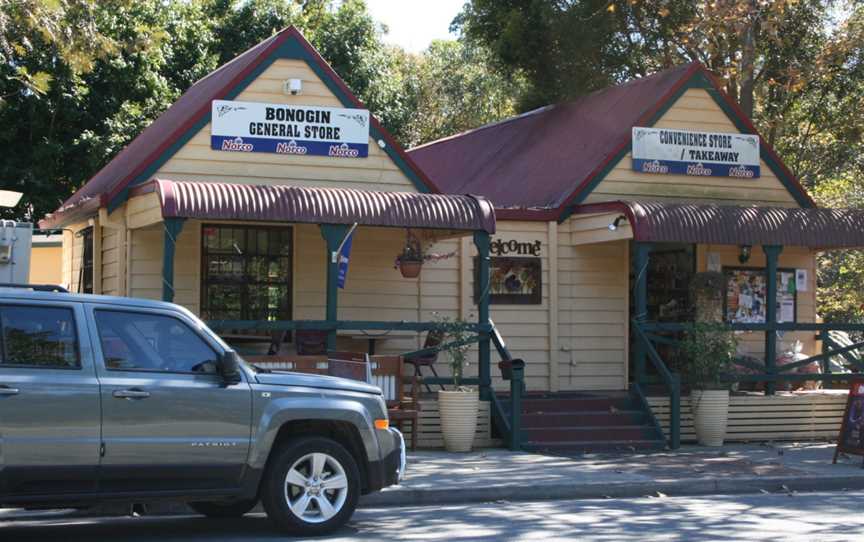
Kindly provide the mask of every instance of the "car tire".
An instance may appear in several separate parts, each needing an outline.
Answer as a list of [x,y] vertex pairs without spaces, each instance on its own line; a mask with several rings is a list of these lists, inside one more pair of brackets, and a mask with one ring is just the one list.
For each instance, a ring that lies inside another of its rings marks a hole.
[[187,503],[190,508],[196,512],[209,518],[237,518],[241,517],[253,509],[256,505],[258,501],[253,499],[245,500],[219,502],[193,502]]
[[327,534],[343,526],[351,517],[356,507],[361,492],[360,471],[354,458],[342,445],[331,439],[320,437],[304,437],[288,441],[270,460],[261,488],[261,499],[268,516],[279,528],[290,533],[311,536]]

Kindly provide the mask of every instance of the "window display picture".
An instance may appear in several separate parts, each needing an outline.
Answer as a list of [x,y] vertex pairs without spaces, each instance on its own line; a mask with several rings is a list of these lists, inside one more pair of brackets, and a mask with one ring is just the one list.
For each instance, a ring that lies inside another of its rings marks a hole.
[[[491,304],[542,304],[542,285],[541,259],[530,257],[491,257],[490,262],[490,278],[489,291]],[[476,260],[475,261],[475,303],[480,297]]]
[[[766,318],[767,281],[764,269],[744,268],[725,268],[726,280],[725,311],[726,321],[732,323],[764,323]],[[795,270],[783,270],[777,272],[777,322],[795,322],[797,318],[796,309],[797,295]]]

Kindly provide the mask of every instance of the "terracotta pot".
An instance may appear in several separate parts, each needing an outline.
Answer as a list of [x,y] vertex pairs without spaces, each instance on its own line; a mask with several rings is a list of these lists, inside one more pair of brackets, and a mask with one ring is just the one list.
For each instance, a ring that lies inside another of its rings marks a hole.
[[419,276],[422,269],[422,262],[418,261],[408,261],[404,260],[399,262],[399,268],[401,273],[404,278],[415,278]]
[[695,431],[700,445],[713,447],[722,446],[727,431],[729,402],[729,390],[693,390],[691,394],[691,407],[693,411]]
[[439,391],[438,395],[442,434],[446,450],[450,452],[469,452],[472,448],[476,432],[479,403],[479,395],[477,391]]

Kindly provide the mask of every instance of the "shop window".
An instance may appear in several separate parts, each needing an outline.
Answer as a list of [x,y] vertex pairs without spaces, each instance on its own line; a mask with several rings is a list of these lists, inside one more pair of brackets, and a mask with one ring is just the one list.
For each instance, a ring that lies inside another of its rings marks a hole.
[[[760,268],[726,267],[722,270],[726,277],[725,302],[724,312],[726,321],[730,323],[766,323],[767,276],[765,270]],[[797,322],[797,299],[796,274],[794,269],[779,269],[777,273],[777,322]]]
[[695,249],[693,245],[679,245],[671,244],[658,244],[656,249],[651,252],[647,272],[648,320],[674,322],[684,322],[692,319],[692,303],[690,299],[690,287],[696,267]]
[[78,280],[78,287],[77,289],[79,293],[93,293],[94,255],[94,241],[93,237],[94,231],[93,227],[88,227],[75,234],[81,237],[82,245],[82,254]]
[[80,368],[77,334],[72,310],[67,308],[27,306],[5,306],[0,309],[0,320],[2,320],[2,366],[10,366],[64,369]]
[[201,298],[202,316],[209,320],[290,320],[292,313],[292,229],[288,227],[272,227],[225,225],[204,225],[202,229],[202,277]]

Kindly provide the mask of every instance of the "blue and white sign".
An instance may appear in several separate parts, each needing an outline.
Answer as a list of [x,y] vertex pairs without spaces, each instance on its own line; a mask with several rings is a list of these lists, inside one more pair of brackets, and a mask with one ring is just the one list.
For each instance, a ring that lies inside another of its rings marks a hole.
[[353,232],[352,230],[344,241],[338,256],[338,262],[337,285],[339,289],[344,289],[347,276],[353,237]]
[[218,151],[241,152],[259,152],[296,155],[315,155],[342,158],[363,158],[368,156],[369,127],[370,119],[368,110],[217,100],[212,101],[211,131],[211,148]]
[[640,127],[632,127],[632,167],[634,171],[645,173],[664,174],[676,174],[696,176],[714,176],[744,178],[760,178],[760,144],[758,135],[734,133],[720,133]]

